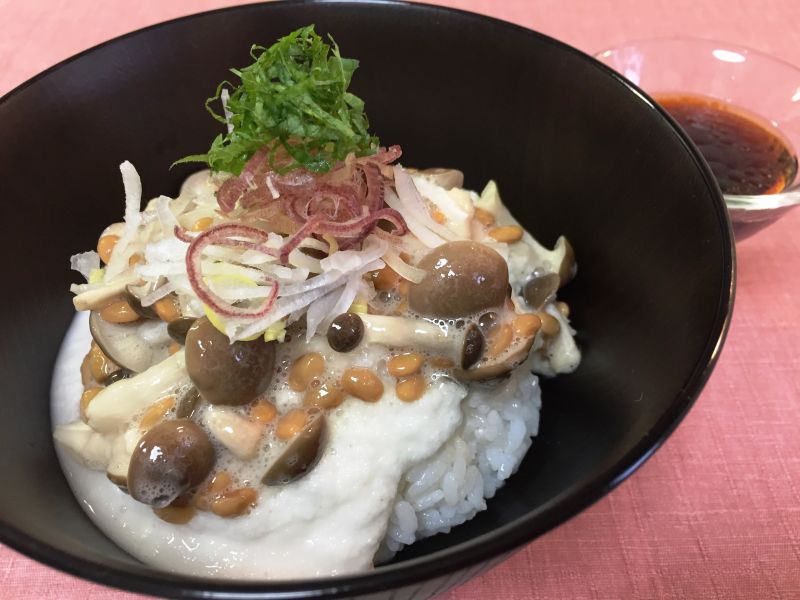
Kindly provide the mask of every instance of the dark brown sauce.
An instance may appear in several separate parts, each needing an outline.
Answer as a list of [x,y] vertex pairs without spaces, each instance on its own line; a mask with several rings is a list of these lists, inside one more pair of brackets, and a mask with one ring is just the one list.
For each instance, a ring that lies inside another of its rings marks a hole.
[[697,146],[711,168],[723,193],[735,195],[755,195],[779,193],[791,185],[797,173],[798,162],[794,152],[771,125],[760,123],[758,117],[748,115],[745,111],[721,101],[700,96],[681,94],[662,94],[654,97],[676,120]]

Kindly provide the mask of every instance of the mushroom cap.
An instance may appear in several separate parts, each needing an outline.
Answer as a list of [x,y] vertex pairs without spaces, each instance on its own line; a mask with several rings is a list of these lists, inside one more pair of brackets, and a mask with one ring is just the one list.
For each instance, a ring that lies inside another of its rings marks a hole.
[[128,489],[131,496],[137,501],[157,507],[167,506],[183,493],[202,482],[212,470],[216,460],[213,446],[204,430],[188,419],[178,419],[160,423],[148,431],[140,440],[131,458],[127,478]]
[[468,369],[477,363],[481,358],[485,348],[486,342],[483,334],[478,326],[473,324],[467,330],[464,337],[464,342],[462,347],[461,360],[461,365],[462,369]]
[[332,322],[327,331],[327,339],[331,348],[337,352],[349,352],[355,348],[361,341],[364,335],[364,325],[361,319],[356,313],[346,312],[337,316]]
[[326,439],[326,422],[324,413],[320,412],[316,414],[304,428],[295,437],[290,440],[283,451],[272,463],[262,479],[262,483],[269,486],[285,485],[307,474],[318,462],[323,452]]
[[411,309],[427,317],[451,318],[463,317],[490,308],[501,306],[506,298],[508,286],[508,268],[504,259],[494,250],[486,245],[470,241],[454,241],[439,246],[427,254],[416,267],[428,271],[422,281],[410,286],[408,298]]
[[203,399],[212,404],[241,405],[251,402],[268,387],[274,371],[275,353],[275,342],[266,342],[261,338],[251,341],[239,341],[231,343],[227,336],[215,328],[207,318],[199,318],[187,332],[185,349],[187,372]]
[[194,323],[196,319],[192,317],[179,317],[167,324],[167,332],[173,340],[181,344],[185,344],[187,334],[189,330]]
[[529,306],[535,309],[540,309],[549,301],[554,297],[560,286],[560,276],[555,273],[545,273],[537,276],[534,276],[525,283],[522,290],[522,295]]
[[92,311],[89,320],[90,332],[95,342],[100,348],[113,362],[134,373],[140,373],[146,370],[151,366],[161,361],[169,355],[167,343],[151,343],[145,340],[142,331],[148,324],[139,322],[118,324],[105,321],[98,312]]
[[464,380],[475,381],[485,380],[503,376],[525,361],[533,345],[535,337],[531,337],[518,340],[513,343],[510,349],[495,359],[487,359],[478,363],[474,367],[457,371],[456,375],[458,379]]

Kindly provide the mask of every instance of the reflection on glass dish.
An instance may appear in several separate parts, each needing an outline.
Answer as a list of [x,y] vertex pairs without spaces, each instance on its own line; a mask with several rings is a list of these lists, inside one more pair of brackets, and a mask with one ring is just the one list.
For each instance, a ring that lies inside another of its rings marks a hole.
[[709,40],[686,38],[666,38],[630,42],[596,53],[596,58],[619,72],[648,93],[670,113],[693,140],[709,164],[719,183],[729,211],[738,242],[772,223],[800,202],[800,181],[797,176],[797,150],[800,146],[800,69],[779,59],[741,46]]

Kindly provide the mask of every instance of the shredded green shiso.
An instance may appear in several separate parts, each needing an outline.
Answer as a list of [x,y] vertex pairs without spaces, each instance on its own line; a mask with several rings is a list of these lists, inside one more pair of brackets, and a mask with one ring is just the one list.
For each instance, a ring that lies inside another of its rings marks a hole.
[[[379,143],[377,137],[370,135],[363,101],[348,91],[352,76],[358,65],[358,60],[341,57],[334,39],[328,45],[310,25],[299,29],[282,38],[269,48],[253,45],[250,53],[255,62],[247,67],[230,71],[242,80],[238,87],[225,80],[219,84],[214,95],[206,101],[206,108],[216,120],[231,126],[232,130],[216,137],[207,153],[185,157],[174,163],[205,162],[213,171],[224,171],[239,175],[246,162],[261,148],[268,147],[271,164],[282,148],[291,158],[289,164],[282,164],[279,172],[285,172],[301,167],[316,173],[326,172],[353,151],[358,157],[374,153]],[[218,114],[211,106],[222,97],[223,89],[230,89],[230,96],[226,104],[228,116]]]

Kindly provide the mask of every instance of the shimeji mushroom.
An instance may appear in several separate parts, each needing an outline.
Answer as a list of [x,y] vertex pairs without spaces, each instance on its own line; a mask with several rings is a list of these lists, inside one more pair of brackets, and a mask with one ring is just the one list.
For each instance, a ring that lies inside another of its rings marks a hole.
[[209,406],[203,416],[204,423],[215,439],[221,443],[237,457],[243,460],[252,459],[257,454],[259,442],[263,433],[263,428],[258,424],[245,419],[228,407],[216,406]]
[[553,299],[559,288],[560,282],[559,274],[553,273],[547,273],[537,274],[535,273],[524,285],[522,289],[522,295],[529,306],[534,309],[540,309]]
[[73,304],[76,310],[80,311],[91,310],[100,310],[116,299],[121,299],[126,292],[129,285],[140,282],[139,277],[133,273],[120,276],[110,283],[83,292],[77,295],[73,299]]
[[436,325],[427,321],[403,317],[367,314],[358,316],[364,324],[364,333],[361,343],[369,344],[373,343],[396,348],[409,348],[419,351],[429,351],[434,354],[450,358],[460,366],[457,372],[458,377],[468,380],[483,380],[500,376],[508,372],[525,360],[532,347],[536,338],[535,333],[529,336],[516,336],[509,347],[496,357],[485,357],[485,341],[477,326],[470,326],[465,331],[455,330],[448,333]]
[[460,363],[464,352],[465,334],[456,330],[446,332],[438,326],[428,321],[404,317],[379,315],[362,314],[357,316],[363,321],[364,329],[362,343],[373,343],[393,347],[403,348],[407,347],[417,350],[427,350],[438,355],[444,356]]
[[66,451],[72,458],[91,469],[96,470],[105,470],[110,461],[113,449],[115,436],[99,433],[81,420],[57,426],[54,432],[54,438],[61,448]]
[[272,462],[262,479],[262,483],[269,486],[285,485],[307,474],[318,462],[323,452],[326,438],[326,420],[323,412],[319,412],[314,414],[302,430],[291,439],[278,457]]
[[438,246],[421,259],[417,266],[427,272],[421,282],[409,285],[408,301],[410,307],[421,315],[438,318],[459,318],[488,309],[502,306],[507,296],[509,276],[506,261],[493,249],[481,243],[469,241],[455,241]]
[[184,352],[181,350],[134,377],[118,381],[104,389],[93,398],[86,411],[88,425],[96,431],[103,433],[119,432],[137,415],[159,398],[163,397],[182,387],[187,386],[190,382],[186,369]]
[[211,404],[232,405],[241,405],[249,403],[268,387],[273,375],[275,358],[275,342],[265,342],[260,336],[257,340],[231,342],[227,336],[215,328],[206,317],[197,319],[188,331],[186,338],[186,365],[188,373],[204,400]]
[[485,357],[471,368],[458,370],[455,375],[461,379],[474,381],[491,379],[505,375],[526,360],[537,336],[533,335],[526,338],[518,338],[514,340],[509,348],[496,357]]
[[127,477],[128,492],[137,501],[159,508],[169,505],[179,496],[202,482],[212,470],[216,462],[216,455],[212,444],[204,430],[188,419],[177,419],[160,423],[147,432],[139,441],[131,457]]
[[363,336],[360,343],[367,344],[379,344],[385,346],[399,348],[408,348],[418,351],[428,351],[433,354],[451,359],[460,366],[460,371],[466,379],[481,379],[493,377],[509,370],[524,359],[518,357],[530,349],[533,337],[527,345],[518,342],[512,345],[510,356],[505,356],[500,360],[486,360],[483,355],[486,345],[484,337],[477,326],[471,325],[464,330],[452,329],[448,332],[433,323],[418,319],[394,316],[361,314],[356,316],[363,325]]
[[109,434],[99,433],[82,421],[76,421],[60,425],[54,430],[54,438],[61,448],[68,452],[74,459],[93,470],[106,470],[108,478],[116,484],[122,487],[127,487],[127,474],[132,453],[139,439],[140,432],[136,426],[132,426],[124,433],[113,433]]
[[139,428],[136,424],[132,424],[124,434],[117,435],[114,439],[112,446],[112,452],[106,470],[107,478],[120,487],[127,491],[127,478],[132,455],[141,436],[141,432]]
[[140,373],[166,358],[169,354],[169,346],[171,341],[167,333],[167,325],[163,323],[150,321],[119,324],[105,321],[98,312],[92,311],[89,320],[90,332],[95,342],[100,348],[113,362],[126,369],[135,373]]
[[172,339],[182,345],[185,345],[187,335],[189,330],[195,322],[197,320],[192,317],[180,317],[167,323],[167,333]]
[[575,275],[577,268],[574,251],[570,243],[564,236],[560,236],[557,240],[552,252],[537,243],[535,250],[542,264],[546,265],[550,269],[546,272],[557,276],[557,289],[567,284]]

